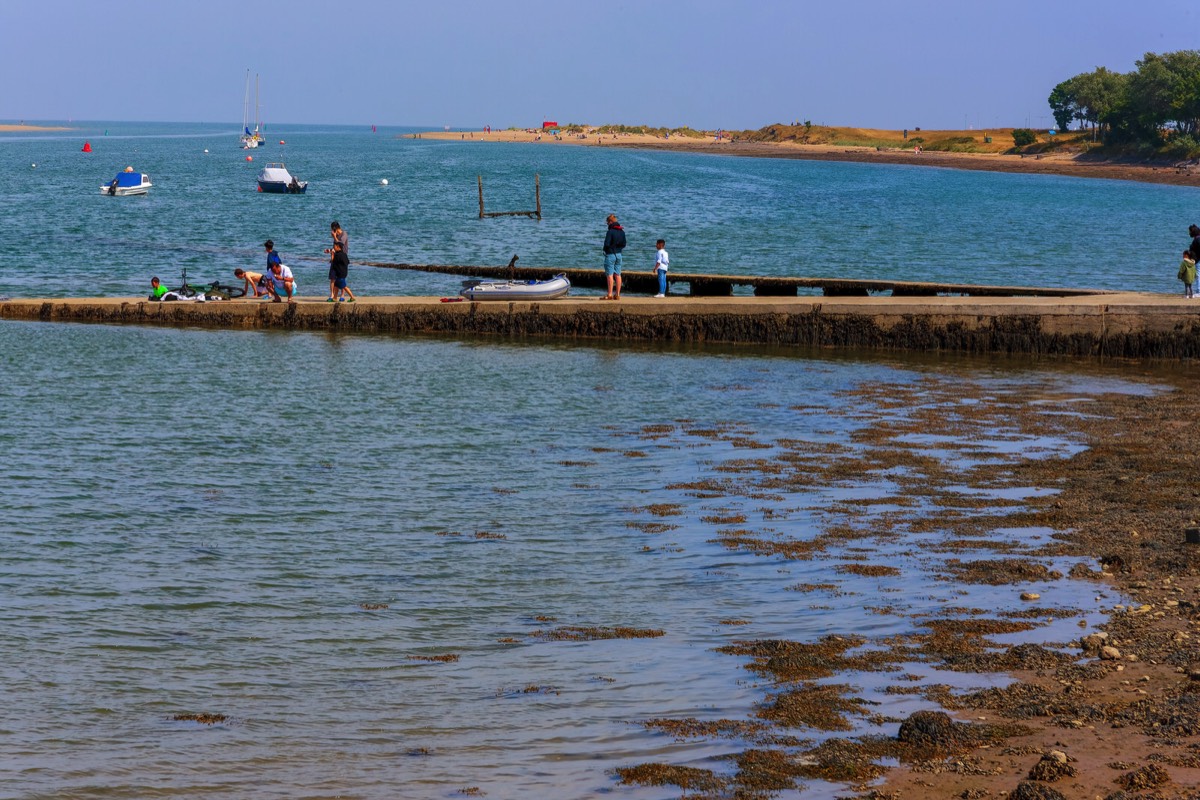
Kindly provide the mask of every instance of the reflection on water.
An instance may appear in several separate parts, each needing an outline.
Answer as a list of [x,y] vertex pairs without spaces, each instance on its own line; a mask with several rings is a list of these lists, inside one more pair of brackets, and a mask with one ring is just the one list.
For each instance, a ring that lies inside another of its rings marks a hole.
[[[0,534],[0,678],[8,690],[0,771],[9,796],[259,796],[446,797],[474,786],[492,796],[676,796],[668,789],[617,786],[611,770],[649,760],[719,769],[737,741],[678,741],[635,724],[650,718],[748,719],[764,693],[738,658],[714,650],[739,639],[778,638],[807,642],[835,632],[877,638],[912,632],[919,620],[956,607],[1016,609],[1013,586],[964,585],[937,577],[935,552],[949,534],[915,527],[896,535],[851,536],[851,528],[888,530],[935,507],[906,483],[916,466],[884,462],[878,427],[947,401],[923,388],[931,372],[922,366],[756,354],[296,334],[5,324],[0,325],[1,483],[6,487]],[[1012,402],[1008,387],[1038,384],[1077,396],[1126,385],[1112,379],[942,364],[941,374],[982,387],[964,407]],[[1068,456],[1079,444],[999,425],[946,456],[956,472],[995,459]],[[1002,640],[1065,641],[1098,618],[1094,586],[1066,579],[1021,586],[1077,613]],[[768,540],[822,542],[814,558],[794,560],[723,546],[722,539],[740,528]],[[929,705],[919,697],[887,695],[885,674],[838,675],[892,717]],[[570,641],[536,635],[563,625],[661,629],[661,637]],[[983,492],[962,480],[964,503],[1011,503],[1054,487],[994,486]],[[932,430],[919,442],[931,457],[964,437]],[[929,681],[974,687],[1004,678],[940,673]],[[1048,537],[1036,528],[995,531],[1014,543]],[[833,472],[870,451],[871,472]],[[212,726],[175,716],[226,714]],[[838,788],[813,785],[805,797],[832,796]],[[906,671],[928,677],[933,668],[914,663]]]

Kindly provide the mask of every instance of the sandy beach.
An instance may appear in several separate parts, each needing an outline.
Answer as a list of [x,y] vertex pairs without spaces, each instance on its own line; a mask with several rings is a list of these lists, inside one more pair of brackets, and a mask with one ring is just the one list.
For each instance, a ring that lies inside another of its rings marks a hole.
[[0,124],[0,132],[36,132],[59,131],[71,130],[69,127],[61,126],[41,126],[21,124]]
[[[1200,186],[1200,167],[1131,160],[1104,160],[1084,154],[1062,152],[1022,155],[1004,153],[1004,134],[997,133],[990,149],[997,152],[956,152],[874,147],[788,141],[750,141],[711,137],[659,136],[631,133],[598,133],[552,135],[530,130],[505,130],[501,131],[431,131],[413,135],[416,139],[459,140],[487,143],[536,143],[547,146],[614,147],[704,153],[748,157],[893,164],[1032,174],[1050,174],[1088,178],[1100,178],[1192,186]],[[925,131],[926,138],[972,134],[982,140],[982,131]],[[899,139],[899,132],[889,132]]]

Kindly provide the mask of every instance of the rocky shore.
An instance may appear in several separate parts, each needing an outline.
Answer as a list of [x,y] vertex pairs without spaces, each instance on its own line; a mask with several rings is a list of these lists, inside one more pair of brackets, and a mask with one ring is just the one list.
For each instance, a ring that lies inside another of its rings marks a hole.
[[[848,784],[858,798],[1022,798],[1026,800],[1195,800],[1200,782],[1200,544],[1187,541],[1200,513],[1200,454],[1188,441],[1194,426],[1195,379],[1160,374],[1141,392],[1083,396],[1034,380],[1003,390],[941,375],[914,387],[869,386],[846,393],[846,417],[859,408],[895,409],[895,415],[869,419],[847,447],[796,441],[758,442],[774,454],[718,464],[711,477],[675,489],[734,509],[753,505],[763,518],[733,510],[711,519],[725,548],[788,562],[820,561],[833,581],[793,587],[831,606],[848,601],[911,620],[911,633],[875,639],[851,630],[831,630],[817,641],[745,640],[721,649],[746,667],[763,692],[753,720],[645,720],[646,728],[683,739],[740,742],[725,771],[654,762],[626,765],[617,772],[625,784],[675,786],[688,798],[771,797],[817,780]],[[855,486],[886,473],[897,487],[891,495],[839,507],[816,538],[782,536],[788,511],[770,505],[771,497],[814,487]],[[836,574],[885,577],[908,572],[963,598],[937,613],[914,612],[903,597],[873,594],[845,600]],[[977,443],[997,439],[1063,439],[1083,445],[1073,454],[980,455]],[[644,428],[641,437],[702,438],[753,443],[755,432],[736,429],[693,431],[685,424]],[[1068,581],[1092,586],[1102,617],[1053,601]],[[864,686],[896,698],[921,698],[926,709],[895,717],[868,698]],[[1010,596],[1000,607],[971,600],[986,588]],[[1046,490],[1005,502],[987,495],[1023,487]],[[668,519],[677,511],[663,507],[632,510]],[[943,443],[933,446],[916,438],[932,430]],[[1057,624],[1058,637],[1038,631]],[[1073,563],[1064,575],[1055,564]]]

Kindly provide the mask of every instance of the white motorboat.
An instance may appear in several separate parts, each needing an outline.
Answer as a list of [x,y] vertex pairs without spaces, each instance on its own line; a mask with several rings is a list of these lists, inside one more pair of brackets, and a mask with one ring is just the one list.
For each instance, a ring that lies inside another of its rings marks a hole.
[[128,167],[123,171],[117,174],[112,181],[100,187],[100,194],[115,196],[142,195],[147,193],[148,189],[152,187],[149,175],[133,171],[132,167]]
[[459,292],[460,296],[473,301],[497,300],[501,301],[524,300],[547,300],[560,298],[568,294],[571,284],[564,274],[559,274],[548,280],[530,280],[526,281],[506,280],[501,281],[472,279],[463,282],[463,289]]
[[271,163],[262,169],[258,177],[258,191],[266,193],[304,193],[309,183],[297,180],[286,168],[283,163]]

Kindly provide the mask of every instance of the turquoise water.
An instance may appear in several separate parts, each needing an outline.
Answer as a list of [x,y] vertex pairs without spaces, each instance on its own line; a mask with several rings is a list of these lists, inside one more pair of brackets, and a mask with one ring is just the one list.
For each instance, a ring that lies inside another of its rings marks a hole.
[[[856,449],[876,422],[908,411],[843,394],[873,384],[906,389],[933,378],[1032,393],[1042,387],[1078,394],[1141,388],[1119,376],[1014,362],[872,359],[782,351],[168,329],[1,322],[0,335],[0,683],[0,798],[254,797],[450,798],[476,786],[489,797],[678,797],[677,790],[619,786],[611,770],[652,760],[723,770],[738,741],[675,741],[637,724],[653,717],[750,718],[765,689],[718,647],[739,639],[910,634],[915,620],[953,606],[1017,610],[1014,587],[969,587],[936,580],[938,531],[889,540],[849,539],[824,558],[789,562],[729,551],[714,541],[725,519],[742,514],[757,532],[808,540],[844,522],[846,504],[896,492],[886,476],[859,476],[827,487],[707,497],[680,486],[730,478],[723,466],[776,453],[780,439]],[[524,262],[578,265],[595,257],[606,210],[622,212],[631,230],[666,227],[681,267],[783,273],[801,257],[839,274],[907,271],[944,236],[957,246],[1023,232],[1028,250],[1081,270],[1080,250],[1104,240],[1106,285],[1130,284],[1152,241],[1172,238],[1187,191],[1115,183],[557,148],[433,144],[335,128],[274,132],[311,195],[266,197],[253,192],[254,168],[242,162],[233,131],[111,126],[84,157],[79,135],[3,139],[0,154],[39,166],[6,169],[1,210],[21,254],[0,271],[5,294],[141,293],[144,277],[183,266],[201,277],[256,260],[267,235],[315,277],[330,218],[344,222],[356,258],[501,264],[515,250]],[[1103,618],[1094,584],[1064,580],[1021,586],[1078,613],[1021,636],[1031,641],[1064,642]],[[476,171],[524,203],[532,170],[542,172],[547,221],[471,219]],[[1002,427],[974,444],[995,459],[1071,454],[1079,442],[1023,436]],[[447,279],[358,268],[353,274],[364,293],[445,293]],[[882,715],[905,716],[925,701],[886,693],[887,675],[843,675]],[[568,625],[661,629],[659,638],[556,642],[538,633]],[[151,174],[156,184],[148,198],[105,199],[97,187],[126,162]],[[1021,262],[1002,283],[1082,283]],[[861,560],[898,566],[900,575],[868,578],[836,571],[834,564]],[[989,230],[962,225],[966,196],[993,209]],[[937,672],[929,681],[984,686],[1005,678]],[[846,788],[815,784],[779,797],[832,798]],[[858,249],[891,238],[886,260],[864,263]],[[1000,530],[995,536],[1038,543],[1049,531]],[[1050,487],[1003,487],[997,499],[1045,493]],[[884,213],[899,203],[930,209],[923,217]],[[215,726],[174,718],[187,714],[225,714]],[[675,503],[679,514],[659,518],[648,507]],[[792,590],[804,583],[834,587],[812,593]],[[1137,225],[1161,227],[1132,243]],[[894,734],[892,722],[860,729]],[[1144,289],[1159,279],[1146,265]]]
[[[388,262],[499,265],[518,253],[524,266],[599,267],[605,216],[616,212],[629,232],[628,266],[650,268],[655,238],[667,238],[673,268],[695,272],[919,280],[1172,291],[1188,224],[1197,220],[1197,189],[1110,181],[878,165],[844,164],[614,150],[558,144],[490,144],[403,139],[395,129],[302,127],[273,129],[259,150],[240,151],[233,126],[89,123],[69,132],[37,135],[0,134],[0,221],[14,239],[8,266],[0,271],[0,293],[14,296],[141,295],[152,274],[178,275],[182,266],[203,281],[262,263],[262,241],[271,237],[307,291],[322,292],[329,221],[336,219],[350,232],[352,259]],[[458,287],[455,278],[357,268],[351,284],[367,294],[449,294]],[[263,163],[278,160],[311,186],[304,197],[259,195],[254,180]],[[483,175],[489,209],[532,209],[534,173],[540,174],[545,217],[540,223],[521,218],[477,219],[476,175]],[[148,197],[101,197],[99,187],[126,165],[150,174],[155,185]]]

